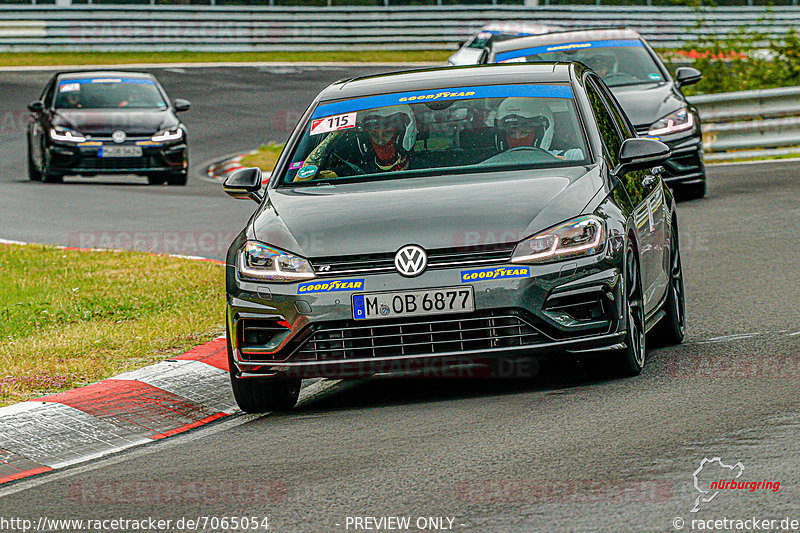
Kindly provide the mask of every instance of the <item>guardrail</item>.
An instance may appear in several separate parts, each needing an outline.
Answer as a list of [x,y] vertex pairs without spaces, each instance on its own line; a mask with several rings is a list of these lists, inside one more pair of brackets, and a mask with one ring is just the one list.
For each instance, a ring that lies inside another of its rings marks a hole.
[[[135,6],[91,5],[63,7],[20,5],[1,5],[0,10],[0,51],[81,50],[144,50],[269,51],[375,49],[452,49],[483,25],[492,22],[525,22],[557,25],[567,28],[591,28],[623,24],[638,30],[656,47],[675,48],[704,35],[724,34],[742,26],[774,36],[782,35],[793,26],[800,27],[800,8],[784,6],[771,11],[764,7],[720,7],[697,10],[685,7],[603,6],[499,6],[485,5],[463,6],[348,7],[236,6]],[[699,18],[706,22],[697,26]]]
[[689,100],[697,106],[702,120],[703,142],[707,160],[715,161],[755,157],[762,157],[794,153],[800,154],[800,86],[774,89],[745,91],[740,92],[692,96]]

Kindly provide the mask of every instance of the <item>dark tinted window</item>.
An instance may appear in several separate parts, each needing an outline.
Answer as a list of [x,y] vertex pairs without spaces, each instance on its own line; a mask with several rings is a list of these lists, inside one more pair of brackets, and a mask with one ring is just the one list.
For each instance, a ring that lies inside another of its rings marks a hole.
[[41,99],[45,106],[47,108],[51,107],[52,103],[55,84],[54,82],[51,82],[46,88],[41,98]]
[[167,105],[154,81],[146,78],[119,78],[108,77],[104,78],[69,79],[59,80],[55,108],[62,109],[166,109]]
[[619,152],[623,139],[620,134],[617,127],[616,122],[609,109],[598,88],[589,80],[587,80],[587,95],[591,104],[598,126],[612,166],[616,166],[619,162]]
[[622,134],[625,139],[632,138],[637,136],[627,117],[622,110],[611,93],[605,85],[599,82],[597,78],[593,76],[589,76],[589,79],[594,81],[598,90],[600,90]]
[[[589,41],[585,43],[568,43],[559,45],[541,46],[498,54],[497,62],[527,62],[580,61],[596,71],[606,84],[611,87],[625,85],[631,85],[664,82],[664,76],[650,53],[638,39],[631,40],[603,41]],[[617,43],[624,43],[624,46],[609,46]]]

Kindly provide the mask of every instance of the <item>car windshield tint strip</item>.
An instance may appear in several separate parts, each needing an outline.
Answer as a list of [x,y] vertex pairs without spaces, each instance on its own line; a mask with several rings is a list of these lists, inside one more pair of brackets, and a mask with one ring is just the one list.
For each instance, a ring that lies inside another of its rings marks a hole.
[[629,40],[613,40],[591,41],[575,43],[565,43],[554,45],[539,46],[498,53],[495,59],[496,63],[537,54],[556,52],[561,52],[580,49],[595,48],[626,47],[644,47],[643,43],[639,40],[635,39]]
[[60,79],[59,86],[71,84],[84,84],[107,83],[119,84],[119,83],[142,84],[156,85],[153,80],[144,78],[121,78],[105,77],[103,78],[71,79],[61,80]]
[[573,98],[571,87],[564,85],[516,84],[490,86],[462,87],[402,93],[397,93],[359,98],[328,104],[319,105],[315,110],[311,118],[313,119],[353,112],[408,103],[415,103],[483,98],[526,97],[559,98]]

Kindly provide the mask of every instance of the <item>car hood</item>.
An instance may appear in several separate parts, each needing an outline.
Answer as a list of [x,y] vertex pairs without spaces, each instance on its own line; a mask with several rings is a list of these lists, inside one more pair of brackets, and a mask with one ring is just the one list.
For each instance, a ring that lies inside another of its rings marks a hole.
[[663,82],[650,84],[611,87],[611,90],[636,128],[639,129],[650,125],[659,119],[686,105],[685,100],[675,88],[672,83]]
[[110,136],[115,130],[123,130],[128,136],[143,135],[151,135],[161,130],[176,127],[180,122],[170,110],[139,110],[133,111],[111,110],[59,110],[54,113],[53,121],[55,125],[67,127],[78,131],[86,135],[103,136]]
[[365,184],[354,183],[330,186],[269,189],[267,199],[252,221],[255,239],[308,258],[394,252],[406,244],[417,244],[428,250],[466,246],[515,242],[534,233],[578,215],[603,186],[598,166],[427,177]]

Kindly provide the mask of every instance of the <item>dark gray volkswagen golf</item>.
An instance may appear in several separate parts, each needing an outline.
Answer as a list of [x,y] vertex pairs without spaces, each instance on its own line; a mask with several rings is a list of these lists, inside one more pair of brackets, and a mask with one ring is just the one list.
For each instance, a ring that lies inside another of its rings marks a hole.
[[660,343],[680,343],[684,334],[684,296],[674,199],[659,173],[671,150],[658,140],[640,138],[603,82],[580,63],[498,65],[412,71],[340,81],[326,88],[303,114],[265,187],[258,169],[245,169],[229,177],[223,187],[231,197],[253,199],[260,205],[227,254],[227,320],[232,387],[241,409],[251,412],[291,408],[297,401],[301,378],[362,376],[536,356],[597,355],[622,376],[639,374],[645,362],[647,332]]

